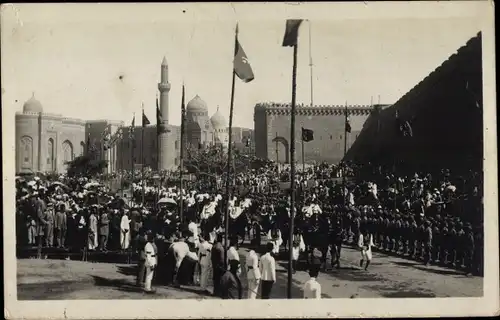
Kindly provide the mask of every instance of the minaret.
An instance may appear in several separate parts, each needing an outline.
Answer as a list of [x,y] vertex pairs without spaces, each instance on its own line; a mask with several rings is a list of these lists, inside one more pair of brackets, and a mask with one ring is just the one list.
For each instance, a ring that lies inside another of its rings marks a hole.
[[[164,128],[168,128],[168,118],[169,112],[168,108],[169,102],[168,100],[170,88],[170,84],[168,81],[168,66],[166,58],[164,56],[161,66],[161,81],[158,85],[158,89],[160,93],[159,101],[160,109],[162,115]],[[169,132],[160,133],[158,146],[159,148],[158,170],[165,170],[169,169],[168,152],[168,138]]]

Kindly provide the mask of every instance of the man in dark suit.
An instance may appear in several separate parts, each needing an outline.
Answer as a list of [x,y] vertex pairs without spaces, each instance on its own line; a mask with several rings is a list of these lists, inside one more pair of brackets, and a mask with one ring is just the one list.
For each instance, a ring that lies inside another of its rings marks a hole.
[[221,281],[220,286],[222,299],[242,299],[242,287],[241,282],[237,274],[241,263],[237,260],[230,260],[229,262],[230,270],[226,271],[222,277],[221,276]]
[[57,210],[55,218],[54,225],[56,233],[57,244],[59,248],[63,248],[65,245],[65,240],[67,228],[67,218],[65,206],[64,204],[59,204],[57,208]]
[[224,248],[222,244],[223,235],[218,233],[216,242],[213,246],[211,252],[211,257],[213,270],[213,274],[214,296],[221,296],[220,283],[221,285],[221,278],[224,273]]

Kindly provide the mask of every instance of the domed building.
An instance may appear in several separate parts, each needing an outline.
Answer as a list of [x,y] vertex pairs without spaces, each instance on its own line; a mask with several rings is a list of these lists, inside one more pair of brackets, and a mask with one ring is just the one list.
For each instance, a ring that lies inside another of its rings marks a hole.
[[186,107],[186,133],[188,146],[197,147],[201,144],[203,146],[217,144],[221,144],[227,146],[228,142],[227,135],[227,125],[225,119],[219,111],[219,109],[210,119],[208,113],[208,108],[206,102],[197,95],[189,101]]
[[[34,92],[32,97],[23,104],[22,112],[17,112],[15,116],[15,141],[16,145],[15,164],[17,173],[42,172],[48,172],[61,173],[66,171],[66,163],[85,153],[87,137],[96,142],[96,147],[100,147],[98,136],[104,128],[109,126],[113,132],[113,124],[108,121],[85,121],[80,119],[68,118],[58,114],[45,113],[41,102],[36,99]],[[110,160],[109,171],[115,168],[112,154],[103,153],[97,154],[104,159]],[[120,123],[114,123],[115,131]]]
[[228,144],[228,125],[225,119],[221,113],[220,114],[219,108],[217,108],[217,112],[210,118],[213,129],[214,140],[216,144],[221,144],[225,146],[229,145]]
[[[22,112],[16,112],[16,172],[52,172],[63,173],[67,170],[66,162],[86,153],[97,160],[104,160],[108,162],[107,172],[111,173],[120,170],[139,169],[143,166],[156,170],[177,170],[180,160],[180,141],[181,133],[180,126],[169,124],[169,98],[170,84],[168,80],[168,65],[165,57],[161,65],[161,79],[158,84],[159,96],[159,107],[165,131],[161,133],[157,130],[155,121],[151,117],[150,110],[145,110],[152,123],[143,128],[136,117],[137,125],[133,128],[121,121],[99,120],[89,121],[64,117],[58,114],[50,114],[43,111],[42,103],[33,96],[23,104]],[[186,104],[186,128],[185,128],[187,147],[196,148],[216,145],[228,147],[228,124],[219,109],[210,118],[207,103],[197,95]],[[236,148],[244,148],[247,140],[244,133],[250,129],[233,127],[233,141]],[[105,148],[104,135],[111,134],[112,139],[107,139],[109,148]]]

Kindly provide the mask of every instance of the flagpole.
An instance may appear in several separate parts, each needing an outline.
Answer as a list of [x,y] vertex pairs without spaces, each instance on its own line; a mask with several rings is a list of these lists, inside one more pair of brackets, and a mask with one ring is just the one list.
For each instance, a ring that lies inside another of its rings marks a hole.
[[185,88],[183,83],[182,91],[181,104],[181,133],[180,150],[179,173],[179,177],[180,181],[179,184],[180,190],[179,213],[180,220],[182,226],[183,222],[183,173],[184,151],[184,135],[185,127],[184,129],[185,123],[185,105],[184,107],[185,101]]
[[[225,224],[224,243],[224,263],[226,271],[227,269],[227,253],[228,247],[229,211],[229,202],[230,196],[229,192],[230,186],[230,172],[232,156],[232,150],[231,146],[232,142],[232,131],[233,113],[234,103],[235,81],[235,77],[236,75],[233,64],[232,75],[232,82],[230,104],[229,122],[228,135],[228,146],[227,173],[225,191],[227,198],[226,208],[225,213],[224,220]],[[235,57],[237,53],[238,35],[238,23],[236,26],[234,48],[234,53],[233,57]]]
[[308,20],[309,30],[309,56],[310,76],[310,106],[313,107],[313,65],[312,54],[312,50],[311,41],[312,43],[311,36],[311,22],[312,21]]
[[347,133],[348,135],[347,128],[348,111],[347,108],[347,100],[345,105],[345,109],[344,134],[344,155],[343,160],[344,164],[342,174],[343,189],[344,201],[344,206],[346,203],[346,199],[347,195],[346,190],[346,177],[345,179],[346,169],[345,158],[347,150]]
[[[134,158],[135,144],[135,111],[133,114],[133,122],[130,128],[129,135],[130,135],[131,139],[131,160],[132,180],[132,185],[131,187],[132,191],[131,195],[131,199],[133,202],[134,194],[134,190],[133,185],[135,178]],[[130,133],[131,131],[132,133],[131,135]]]
[[145,202],[145,191],[144,172],[144,152],[143,154],[144,148],[144,133],[145,129],[144,120],[144,103],[142,103],[142,115],[141,120],[142,124],[141,137],[141,172],[142,192],[142,206],[144,206]]
[[290,180],[291,198],[290,218],[289,247],[288,276],[287,291],[287,295],[288,299],[292,299],[292,267],[293,251],[291,248],[293,241],[294,219],[295,211],[295,141],[296,96],[296,84],[297,62],[297,55],[298,47],[297,43],[292,47],[294,48],[293,55],[292,85],[291,117],[290,141],[291,141],[290,151],[291,165],[291,176]]
[[303,175],[305,172],[305,157],[304,142],[304,138],[302,133],[303,133],[304,128],[302,126],[301,129],[301,140],[302,156],[302,167]]

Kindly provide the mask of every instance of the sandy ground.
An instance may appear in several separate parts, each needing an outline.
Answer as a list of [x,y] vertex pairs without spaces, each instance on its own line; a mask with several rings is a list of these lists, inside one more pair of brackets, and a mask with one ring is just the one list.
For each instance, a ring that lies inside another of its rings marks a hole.
[[[358,251],[346,247],[343,252],[342,264],[341,268],[321,273],[318,280],[322,286],[322,294],[324,298],[342,298],[359,297],[363,298],[388,297],[478,297],[483,295],[483,277],[468,277],[454,270],[431,266],[427,267],[419,263],[383,254],[374,253],[373,261],[368,271],[361,270],[358,266],[360,255]],[[213,298],[202,293],[199,287],[183,287],[179,289],[165,286],[156,287],[156,293],[152,295],[143,293],[134,286],[135,278],[135,265],[83,262],[79,261],[20,259],[17,263],[18,299],[23,300],[95,299],[209,299]],[[272,290],[271,298],[286,298],[287,290],[287,261],[278,261],[277,281]],[[302,298],[302,285],[308,278],[307,272],[299,271],[293,275],[292,298]],[[239,249],[243,263],[247,249]],[[241,279],[245,287],[246,277],[244,270]]]

